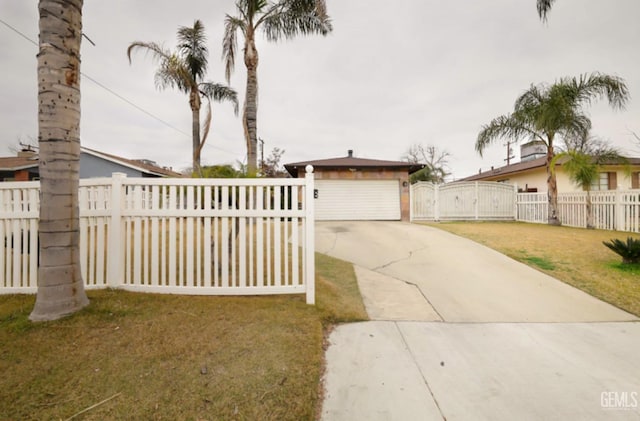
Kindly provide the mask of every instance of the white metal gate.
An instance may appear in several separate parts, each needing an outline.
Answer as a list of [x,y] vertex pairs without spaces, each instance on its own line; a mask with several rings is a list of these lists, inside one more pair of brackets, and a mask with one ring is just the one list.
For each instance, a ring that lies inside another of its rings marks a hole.
[[490,182],[468,182],[452,183],[441,185],[425,182],[420,182],[411,186],[411,220],[475,220],[479,219],[488,220],[514,220],[516,213],[515,201],[517,192],[515,186],[502,183]]

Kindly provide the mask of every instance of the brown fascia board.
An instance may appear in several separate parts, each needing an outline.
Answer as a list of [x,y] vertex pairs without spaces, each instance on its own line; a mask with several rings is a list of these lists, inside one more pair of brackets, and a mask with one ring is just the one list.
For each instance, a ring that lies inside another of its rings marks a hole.
[[521,162],[487,171],[471,176],[458,180],[459,181],[471,181],[482,180],[487,178],[523,172],[541,167],[545,167],[546,163],[546,157],[542,157],[531,161]]
[[33,168],[37,168],[39,164],[37,157],[35,158],[8,157],[0,158],[0,170],[5,171],[14,171],[28,169]]
[[[502,176],[516,173],[520,173],[534,169],[546,167],[546,157],[542,157],[531,161],[521,162],[487,171],[471,176],[456,181],[473,181],[486,179],[486,178]],[[640,165],[640,158],[631,158],[627,157],[626,159],[628,164],[633,166]],[[624,163],[611,163],[609,164],[605,163],[601,165],[624,165]],[[562,165],[559,161],[556,165]]]
[[297,177],[300,169],[304,170],[307,165],[312,165],[315,170],[327,170],[351,168],[360,170],[367,169],[406,169],[411,174],[423,168],[425,164],[413,164],[401,161],[389,161],[348,157],[342,158],[334,158],[319,160],[307,161],[285,164],[284,167],[293,177]]
[[182,174],[160,167],[138,161],[125,158],[110,154],[84,147],[82,147],[81,151],[97,157],[115,162],[121,165],[125,165],[144,172],[155,175],[178,178],[184,177]]

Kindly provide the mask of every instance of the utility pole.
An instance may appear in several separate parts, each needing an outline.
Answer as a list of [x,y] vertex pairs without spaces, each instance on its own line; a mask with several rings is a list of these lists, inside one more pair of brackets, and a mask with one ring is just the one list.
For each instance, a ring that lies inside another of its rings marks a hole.
[[512,154],[513,152],[511,145],[513,142],[509,141],[507,141],[506,145],[503,145],[507,147],[507,157],[503,160],[507,162],[507,166],[510,165],[511,159],[513,159],[515,156]]

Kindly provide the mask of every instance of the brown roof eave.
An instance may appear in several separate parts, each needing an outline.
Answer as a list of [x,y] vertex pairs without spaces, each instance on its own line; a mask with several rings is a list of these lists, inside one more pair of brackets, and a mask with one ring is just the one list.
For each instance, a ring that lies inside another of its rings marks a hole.
[[[411,174],[424,168],[425,164],[409,164],[405,165],[314,165],[314,171],[323,170],[342,170],[346,169],[367,170],[407,170],[409,174]],[[297,163],[295,164],[286,164],[284,166],[288,173],[294,177],[297,177],[300,170],[305,171],[306,166],[311,163]]]

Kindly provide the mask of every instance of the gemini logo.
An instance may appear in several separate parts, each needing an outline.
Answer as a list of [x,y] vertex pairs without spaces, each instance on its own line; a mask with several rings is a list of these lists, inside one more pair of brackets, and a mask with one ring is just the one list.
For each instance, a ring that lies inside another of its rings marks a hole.
[[602,391],[600,399],[601,406],[603,409],[618,410],[633,410],[638,409],[638,392],[632,392]]

